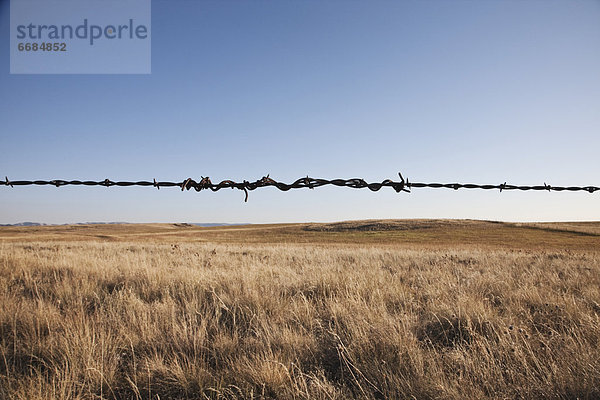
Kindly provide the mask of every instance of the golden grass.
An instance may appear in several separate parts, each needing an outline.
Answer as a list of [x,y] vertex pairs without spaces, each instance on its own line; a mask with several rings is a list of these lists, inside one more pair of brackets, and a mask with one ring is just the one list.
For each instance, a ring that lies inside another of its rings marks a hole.
[[378,226],[376,231],[364,230],[365,222],[336,225],[291,225],[218,228],[186,228],[163,225],[129,226],[13,228],[0,230],[0,399],[141,399],[262,398],[303,399],[389,398],[396,399],[531,398],[594,399],[600,397],[600,256],[597,236],[579,234],[574,227],[523,226],[462,221],[414,221],[402,227]]

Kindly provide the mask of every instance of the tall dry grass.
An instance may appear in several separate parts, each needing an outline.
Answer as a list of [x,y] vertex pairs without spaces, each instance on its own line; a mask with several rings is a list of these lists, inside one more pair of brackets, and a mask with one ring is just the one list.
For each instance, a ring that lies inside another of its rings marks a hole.
[[598,253],[453,250],[329,249],[295,245],[142,244],[73,242],[57,243],[0,243],[0,399],[113,399],[261,398],[304,399],[387,398],[391,399],[534,398],[591,399],[600,397],[600,266]]

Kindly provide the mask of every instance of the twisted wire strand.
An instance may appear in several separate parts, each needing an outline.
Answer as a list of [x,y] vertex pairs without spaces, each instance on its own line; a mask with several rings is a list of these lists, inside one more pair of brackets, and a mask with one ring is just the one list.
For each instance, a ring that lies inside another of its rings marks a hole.
[[415,188],[444,188],[457,190],[462,189],[502,190],[571,192],[582,191],[593,193],[600,190],[599,186],[554,186],[546,184],[542,185],[515,185],[504,183],[498,184],[446,183],[431,183],[411,182],[399,173],[400,181],[394,181],[387,179],[381,182],[375,182],[369,183],[360,178],[342,179],[326,179],[306,177],[300,178],[292,183],[279,182],[273,179],[268,175],[258,180],[252,182],[245,180],[241,182],[236,182],[232,180],[224,180],[218,183],[212,183],[209,177],[202,177],[199,181],[189,178],[181,182],[157,181],[114,181],[107,179],[101,181],[83,180],[20,180],[10,181],[7,176],[4,180],[0,180],[0,186],[11,186],[48,185],[59,187],[71,185],[76,186],[102,186],[109,187],[116,186],[120,187],[139,186],[154,187],[158,189],[162,187],[179,187],[182,191],[194,189],[198,192],[204,190],[218,191],[226,188],[237,189],[245,192],[245,201],[248,201],[248,192],[258,188],[272,186],[282,191],[307,188],[312,189],[328,185],[360,189],[367,188],[372,191],[378,191],[383,187],[392,187],[397,193],[408,192]]

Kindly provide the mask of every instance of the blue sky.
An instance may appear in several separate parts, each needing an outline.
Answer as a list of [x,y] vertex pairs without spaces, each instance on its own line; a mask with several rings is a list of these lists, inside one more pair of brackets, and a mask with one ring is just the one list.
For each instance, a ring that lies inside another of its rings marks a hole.
[[[574,185],[600,185],[600,1],[401,1],[152,1],[152,73],[148,75],[10,75],[9,70],[9,1],[0,1],[0,144],[0,175],[13,179],[178,180],[208,176],[215,182],[223,179],[254,180],[267,174],[286,182],[305,176],[332,178],[396,179],[398,170],[413,181]],[[250,222],[327,221],[372,218],[471,218],[515,221],[600,220],[600,194],[416,189],[411,193],[328,188],[282,192],[270,187],[252,191],[246,204],[240,191],[201,192],[143,188],[21,187],[0,189],[0,223],[31,221],[54,223],[90,221],[167,222]]]

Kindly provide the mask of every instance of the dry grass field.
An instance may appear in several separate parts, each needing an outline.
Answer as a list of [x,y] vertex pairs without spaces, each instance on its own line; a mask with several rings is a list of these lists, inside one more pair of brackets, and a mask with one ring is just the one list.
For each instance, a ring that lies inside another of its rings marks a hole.
[[600,223],[513,224],[478,221],[413,220],[409,221],[365,221],[324,224],[253,225],[203,228],[179,224],[0,227],[0,399],[491,399],[600,399]]

